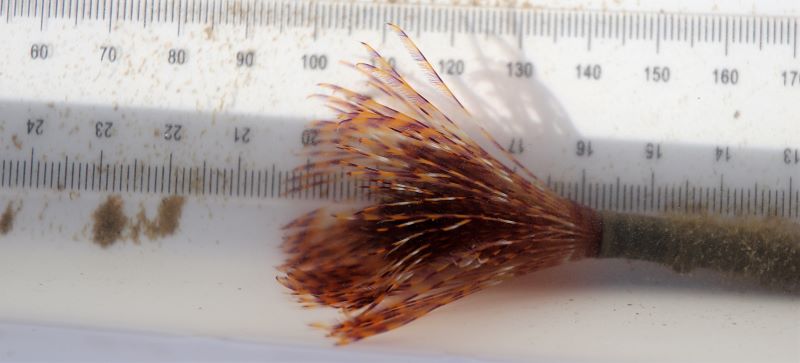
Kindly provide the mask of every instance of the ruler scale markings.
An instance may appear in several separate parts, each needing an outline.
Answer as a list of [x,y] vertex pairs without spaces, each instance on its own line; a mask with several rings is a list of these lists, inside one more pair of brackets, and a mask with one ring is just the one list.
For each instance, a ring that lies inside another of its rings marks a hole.
[[33,168],[34,162],[34,152],[35,148],[31,148],[31,150],[29,162],[30,167],[28,181],[28,187],[30,188],[32,187],[33,179],[33,174],[34,166]]
[[[244,178],[242,178],[243,182],[242,183],[242,187],[243,193],[246,197],[248,194],[248,170],[245,168],[244,172],[243,170],[244,176]],[[239,195],[239,187],[237,184],[237,198]]]
[[249,187],[250,185],[249,191],[247,195],[251,197],[253,197],[255,188],[254,189],[255,176],[255,172],[254,170],[250,170],[250,180]]
[[137,189],[137,175],[139,178],[139,191],[141,194],[142,190],[142,180],[141,180],[143,173],[143,168],[138,163],[138,159],[134,158],[133,171],[133,187],[134,193]]
[[[42,173],[42,184],[41,184],[43,188],[47,186],[47,162],[44,162],[44,170]],[[1,176],[0,178],[0,187],[4,186],[3,185],[3,181]],[[5,169],[5,160],[3,163],[3,169]],[[50,188],[50,189],[54,189],[51,183]]]
[[[639,212],[640,213],[644,211],[643,205],[642,194],[642,185],[640,184],[636,184],[635,187],[635,203],[633,207],[632,208],[635,212]],[[632,186],[631,189],[631,199],[634,200],[633,194],[634,186]]]
[[[712,204],[711,207],[711,211],[717,213],[717,188],[713,188],[712,190],[711,188],[711,200]],[[719,211],[721,211],[721,204],[720,202],[720,207]]]
[[[670,185],[670,211],[673,212],[676,210],[676,206],[678,209],[680,206],[679,201],[679,199],[677,205],[675,200],[676,192],[675,185],[674,184]],[[680,195],[679,191],[677,195]]]
[[284,194],[283,193],[284,179],[284,171],[278,171],[277,180],[277,192],[279,197]]
[[41,0],[41,6],[41,11],[39,11],[39,2],[40,0],[33,0],[35,1],[34,12],[34,16],[38,13],[40,13],[39,17],[40,19],[40,31],[42,31],[44,27],[44,0]]
[[17,163],[18,167],[16,180],[15,182],[16,186],[20,186],[21,185],[21,187],[24,188],[26,183],[27,165],[27,160],[23,160],[22,163],[22,180],[21,184],[19,183],[19,161],[17,161]]
[[524,30],[524,35],[528,36],[532,36],[532,31],[535,27],[535,22],[534,24],[535,18],[534,13],[529,11],[523,13],[525,18],[523,22]]
[[61,162],[59,161],[57,165],[57,173],[53,175],[52,172],[52,167],[51,170],[51,184],[53,183],[53,179],[55,179],[56,188],[61,191],[63,188],[60,181],[61,171]]
[[776,44],[777,42],[777,29],[774,18],[772,18],[768,20],[767,27],[767,43],[770,44]]
[[724,52],[725,56],[728,56],[729,50],[729,19],[730,18],[726,17],[724,23]]
[[225,172],[230,172],[229,174],[229,178],[227,178],[228,194],[228,196],[233,196],[234,187],[233,182],[234,184],[234,176],[233,178],[234,169],[232,168],[230,169],[226,169]]
[[748,43],[753,44],[756,42],[756,24],[755,26],[756,19],[751,18],[747,20],[746,25],[746,38]]
[[710,31],[711,31],[709,43],[715,43],[719,42],[721,31],[720,19],[716,18],[714,18],[710,20]]
[[725,213],[726,215],[730,215],[731,206],[730,205],[731,195],[730,190],[731,192],[730,188],[727,188],[725,191]]
[[[178,195],[185,195],[186,193],[186,167],[181,165],[180,169],[175,169],[177,170],[175,171],[180,170],[180,173],[176,172],[175,180],[176,182],[176,186],[173,194]],[[178,185],[180,185],[180,191],[178,191]],[[177,182],[180,177],[180,183]]]
[[797,19],[794,19],[792,29],[793,27],[792,45],[793,43],[793,58],[797,59],[798,41],[798,23]]
[[115,164],[112,168],[109,164],[109,168],[111,169],[112,180],[111,185],[111,191],[113,192],[117,190],[117,169],[118,169]]
[[628,186],[626,183],[622,183],[622,206],[620,210],[623,211],[627,211],[628,209],[629,197],[629,193]]
[[[241,156],[238,157],[236,172],[236,195],[239,196],[240,194],[241,174]],[[231,178],[232,180],[233,178],[233,173],[232,171]]]
[[78,166],[77,169],[78,173],[77,180],[77,190],[80,191],[81,189],[81,182],[83,175],[82,171],[82,167],[83,163],[82,162],[78,162]]
[[549,11],[541,15],[540,30],[540,36],[544,37],[549,38],[553,36],[552,31],[552,19],[553,17],[552,12]]
[[777,212],[777,211],[772,205],[773,202],[772,195],[773,190],[769,189],[766,189],[767,197],[767,211],[766,216],[768,217],[774,215],[772,214]]
[[581,184],[580,189],[581,187],[580,202],[582,204],[586,204],[586,171],[587,170],[583,169],[581,174]]
[[754,189],[754,209],[756,213],[761,215],[762,217],[764,214],[764,194],[762,189],[761,193],[761,203],[759,204],[758,202],[759,198],[758,185],[756,182]]
[[173,2],[173,14],[174,16],[174,12],[175,2],[177,2],[178,6],[177,25],[177,35],[179,36],[181,35],[182,19],[181,13],[183,9],[183,1],[181,0],[177,0],[177,1]]
[[[55,164],[52,160],[50,163],[50,167],[49,184],[50,189],[53,189],[53,185],[55,177],[54,178]],[[46,171],[47,170],[45,166],[45,173]],[[59,173],[60,171],[60,166],[59,168]]]
[[[221,190],[221,196],[225,196],[226,192],[226,188],[229,184],[228,175],[228,168],[220,168],[216,168],[217,172],[217,189],[216,194],[220,196],[220,188]],[[219,173],[221,169],[221,174]]]
[[740,187],[739,189],[738,187],[739,194],[738,192],[739,198],[738,206],[739,204],[738,212],[737,216],[741,216],[745,215],[744,210],[744,202],[745,204],[744,198],[745,192],[744,188]]
[[[219,170],[216,168],[210,168],[209,171],[208,182],[209,180],[209,194],[218,195],[219,193]],[[215,177],[216,174],[216,179]]]
[[[788,195],[788,216],[791,217],[792,215],[792,202],[793,178],[791,177],[789,178]],[[795,216],[797,216],[796,214],[795,212]]]
[[576,182],[570,184],[571,188],[571,193],[573,197],[573,198],[570,199],[577,200],[579,199],[580,185],[579,186],[580,183],[576,181]]
[[[592,50],[592,40],[596,34],[593,34],[593,24],[596,21],[595,14],[591,14],[582,19],[581,23],[582,29],[585,24],[587,26],[587,30],[585,35],[587,39],[587,50],[590,51]],[[588,17],[588,25],[586,23]]]
[[800,217],[800,191],[795,190],[797,191],[795,191],[794,214],[794,215],[796,219],[799,215]]
[[[245,28],[245,37],[249,37],[249,31],[250,25],[249,20],[252,14],[256,13],[250,10],[250,5],[252,0],[246,0],[243,5],[240,2],[239,7],[239,26],[243,25]],[[244,8],[242,7],[244,4]]]
[[193,194],[193,186],[197,181],[197,175],[196,170],[199,168],[195,167],[189,167],[188,170],[189,170],[188,181],[187,189],[187,193],[191,195],[194,194],[198,194],[196,188]]
[[[66,161],[64,163],[64,186],[66,189],[66,185],[69,184],[69,190],[75,190],[75,161],[73,160],[72,162]],[[67,175],[67,170],[69,170],[69,175]]]
[[[665,28],[667,27],[669,28],[669,32],[667,33],[665,30],[665,34],[670,34],[669,35],[669,41],[671,42],[675,41],[676,35],[675,19],[674,14],[669,14],[669,22],[665,24]],[[679,37],[678,33],[677,37]]]
[[[265,169],[260,169],[258,173],[258,195],[262,198],[266,198],[268,193],[267,193],[269,181],[268,176],[269,176],[269,172],[267,168],[263,168]],[[263,183],[262,180],[262,174],[263,176]],[[263,184],[263,189],[262,187]]]
[[736,22],[734,25],[734,30],[735,30],[734,34],[735,42],[741,44],[745,44],[747,43],[745,39],[747,32],[746,26],[747,20],[745,16],[740,15],[736,17]]
[[[762,190],[762,200],[766,198],[767,202],[766,209],[765,213],[761,213],[766,216],[770,216],[772,208],[772,191],[770,190]],[[766,194],[766,197],[764,197],[764,194]],[[762,207],[763,209],[763,204]]]
[[[113,18],[112,16],[114,8],[114,0],[103,0],[103,19],[107,16],[108,22],[108,32],[111,33],[112,29],[112,24]],[[108,4],[108,13],[106,13],[106,8]]]
[[[659,15],[656,15],[656,31],[655,35],[656,43],[656,54],[660,54],[661,43],[662,39],[662,19],[661,14],[657,14]],[[652,29],[651,27],[651,31],[652,33]],[[651,24],[652,26],[652,21]]]
[[[171,194],[174,195],[184,194],[184,187],[183,183],[185,182],[185,167],[181,167],[179,170],[177,167],[174,170],[174,177],[173,184],[174,186]],[[180,192],[178,191],[179,185],[181,189]],[[178,182],[180,178],[180,183]]]
[[591,12],[589,16],[589,22],[590,36],[595,39],[603,38],[603,33],[605,14],[599,14],[595,12]]
[[40,178],[41,166],[41,162],[38,160],[37,159],[36,166],[36,189],[39,189],[40,187]]
[[206,161],[203,162],[202,183],[202,194],[205,195],[208,190],[209,195],[211,190],[210,185],[210,174],[209,177],[208,175],[209,179],[207,184],[207,177],[208,173]]
[[[785,195],[786,197],[785,190],[781,190],[780,193],[781,196],[779,200],[781,205],[780,208],[780,213],[781,217],[785,217],[785,215],[786,209],[785,211],[786,204]],[[777,195],[778,191],[776,191],[776,199]],[[777,206],[777,199],[776,200],[776,208]]]
[[574,196],[573,193],[572,183],[570,183],[565,181],[563,185],[564,191],[565,191],[565,195],[567,198],[572,200],[573,199],[577,197],[578,196]]

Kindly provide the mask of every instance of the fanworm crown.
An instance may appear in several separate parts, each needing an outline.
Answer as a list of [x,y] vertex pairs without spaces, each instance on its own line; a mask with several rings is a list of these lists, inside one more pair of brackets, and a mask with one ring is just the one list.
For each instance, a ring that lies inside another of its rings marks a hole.
[[[319,209],[296,219],[285,227],[284,251],[288,255],[278,278],[306,307],[319,305],[342,309],[342,321],[325,327],[341,345],[404,325],[441,306],[518,275],[596,254],[598,233],[594,213],[554,194],[508,153],[484,130],[483,135],[496,146],[503,156],[526,174],[521,175],[489,153],[460,127],[453,114],[447,114],[412,87],[390,63],[369,45],[364,45],[371,61],[352,65],[366,80],[372,91],[381,96],[375,98],[336,85],[322,84],[333,95],[323,96],[328,107],[336,112],[336,119],[315,122],[313,126],[319,133],[318,142],[307,150],[311,170],[316,173],[339,172],[342,168],[351,176],[369,180],[374,197],[372,204],[347,210]],[[470,120],[469,114],[409,37],[397,26],[389,24],[440,97],[460,113],[459,118]]]

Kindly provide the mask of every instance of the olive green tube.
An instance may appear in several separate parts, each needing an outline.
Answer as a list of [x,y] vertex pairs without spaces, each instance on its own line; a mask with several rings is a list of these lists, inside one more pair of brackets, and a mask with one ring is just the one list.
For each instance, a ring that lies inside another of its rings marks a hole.
[[654,216],[634,215],[611,212],[601,212],[603,235],[599,254],[600,258],[623,258],[650,261],[666,265],[680,272],[687,272],[697,268],[706,268],[733,275],[756,279],[767,286],[790,291],[800,291],[800,225],[787,221],[765,219],[761,220],[734,218],[727,219],[704,216]]

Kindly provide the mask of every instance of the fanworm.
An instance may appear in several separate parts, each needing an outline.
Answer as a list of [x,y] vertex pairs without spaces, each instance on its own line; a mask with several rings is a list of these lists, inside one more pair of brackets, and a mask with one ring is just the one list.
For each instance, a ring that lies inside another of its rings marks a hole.
[[[322,208],[295,219],[285,227],[284,250],[287,256],[278,279],[306,306],[326,306],[342,310],[342,320],[325,328],[341,345],[402,326],[439,307],[519,275],[587,257],[620,257],[644,259],[664,263],[682,271],[703,266],[734,273],[751,268],[756,276],[771,282],[796,284],[800,255],[796,230],[789,228],[780,237],[762,227],[731,228],[723,222],[622,215],[608,212],[596,212],[557,195],[518,162],[485,130],[480,134],[496,146],[505,163],[488,152],[462,128],[459,120],[470,120],[469,114],[410,38],[397,25],[387,25],[398,36],[442,102],[435,104],[415,89],[390,63],[369,45],[364,44],[370,62],[351,64],[352,68],[366,79],[369,89],[380,98],[330,84],[319,85],[333,94],[321,96],[338,117],[312,124],[319,133],[316,144],[306,150],[313,173],[334,173],[344,169],[350,176],[369,180],[374,197],[371,205],[342,210]],[[720,231],[731,233],[729,248],[738,248],[740,243],[773,243],[775,251],[742,262],[723,253],[716,256],[693,236],[707,236]],[[762,271],[752,266],[770,260],[770,269]],[[652,240],[658,248],[644,248],[639,241]]]

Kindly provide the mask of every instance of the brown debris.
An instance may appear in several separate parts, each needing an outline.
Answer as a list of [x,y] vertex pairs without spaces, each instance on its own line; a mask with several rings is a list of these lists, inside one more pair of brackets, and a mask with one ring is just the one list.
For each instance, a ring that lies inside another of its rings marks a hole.
[[148,219],[143,208],[139,211],[136,218],[136,222],[131,228],[131,237],[134,241],[138,241],[142,232],[147,238],[151,240],[171,235],[175,233],[179,227],[182,214],[182,210],[185,203],[185,197],[181,196],[171,196],[162,199],[158,208],[156,217],[152,220]]
[[95,211],[92,216],[94,222],[93,233],[93,242],[105,248],[111,245],[122,238],[122,234],[129,220],[125,215],[123,209],[123,201],[121,197],[116,195],[110,195]]
[[[171,196],[163,198],[160,203],[154,219],[148,219],[144,208],[142,206],[134,219],[125,215],[123,208],[123,199],[117,195],[111,195],[95,210],[93,217],[94,222],[93,233],[93,241],[103,247],[107,247],[118,241],[126,238],[138,243],[143,233],[148,239],[153,240],[174,234],[179,228],[185,197],[181,196]],[[126,227],[129,233],[125,235]]]
[[0,215],[0,235],[5,235],[11,231],[13,227],[14,220],[17,212],[20,209],[18,208],[15,210],[12,202],[8,202],[7,206],[2,215]]

